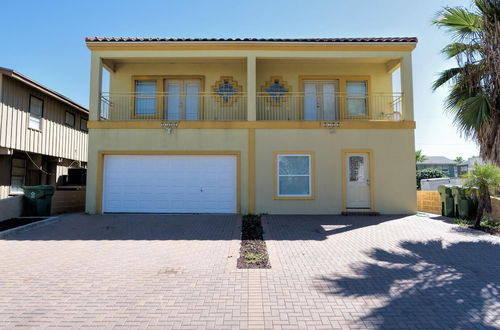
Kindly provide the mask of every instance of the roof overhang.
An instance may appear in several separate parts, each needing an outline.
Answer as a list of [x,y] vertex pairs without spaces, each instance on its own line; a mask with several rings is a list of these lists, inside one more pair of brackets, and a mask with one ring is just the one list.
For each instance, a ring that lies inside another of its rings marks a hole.
[[314,50],[337,51],[412,51],[416,46],[418,38],[340,38],[318,39],[183,39],[161,38],[106,38],[95,37],[86,39],[87,48],[94,51],[103,50],[273,50],[310,51]]
[[87,109],[74,101],[59,93],[31,79],[11,69],[0,67],[0,74],[10,77],[19,81],[26,85],[35,89],[60,101],[80,111],[88,114],[89,113],[88,109]]

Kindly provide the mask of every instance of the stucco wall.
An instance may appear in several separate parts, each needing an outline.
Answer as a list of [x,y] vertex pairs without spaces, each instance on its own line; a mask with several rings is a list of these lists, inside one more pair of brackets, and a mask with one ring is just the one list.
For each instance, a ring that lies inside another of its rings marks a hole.
[[96,213],[97,172],[98,151],[115,151],[119,150],[128,151],[241,151],[241,213],[247,213],[248,197],[247,179],[248,175],[247,166],[248,162],[247,155],[247,130],[212,129],[208,130],[194,130],[188,129],[182,130],[176,129],[171,135],[162,129],[108,129],[104,130],[90,130],[89,138],[90,144],[88,170],[87,183],[86,212]]
[[[338,130],[334,133],[324,130],[256,130],[256,207],[257,213],[263,212],[281,214],[339,214],[342,210],[342,149],[370,149],[373,153],[373,161],[374,177],[370,180],[374,186],[374,207],[375,211],[386,214],[411,213],[416,212],[416,203],[414,173],[413,130]],[[274,200],[274,170],[273,151],[314,151],[315,155],[316,185],[316,195],[314,200]]]
[[347,59],[342,62],[338,60],[330,60],[316,61],[295,59],[293,60],[257,60],[257,85],[258,91],[269,80],[271,76],[281,76],[288,84],[291,88],[293,92],[304,92],[299,89],[300,83],[299,76],[370,76],[371,90],[373,93],[386,92],[392,92],[392,75],[388,72],[384,63],[346,63]]
[[204,76],[205,87],[205,91],[210,91],[211,86],[223,76],[231,76],[246,90],[246,62],[239,60],[227,60],[224,62],[207,62],[203,63],[199,61],[195,63],[187,61],[173,61],[165,63],[124,63],[119,65],[114,73],[110,73],[110,92],[132,92],[132,76],[158,75],[165,76],[176,76],[180,75],[184,76],[188,75]]
[[1,221],[22,216],[23,210],[23,200],[24,196],[13,196],[1,199],[0,200],[0,221]]
[[[374,210],[386,214],[411,213],[416,212],[416,200],[414,174],[415,165],[414,161],[413,130],[355,130],[339,129],[334,134],[325,129],[311,129],[293,130],[285,129],[255,129],[256,176],[255,183],[256,212],[282,214],[290,213],[313,214],[339,214],[342,210],[342,198],[341,163],[343,149],[371,149],[373,153],[374,176],[371,181],[374,186]],[[98,151],[163,151],[241,151],[241,213],[248,213],[248,129],[177,129],[170,135],[160,129],[91,129],[90,134],[90,143],[86,211],[90,213],[96,212],[97,173]],[[316,187],[315,200],[274,200],[274,151],[315,151]]]

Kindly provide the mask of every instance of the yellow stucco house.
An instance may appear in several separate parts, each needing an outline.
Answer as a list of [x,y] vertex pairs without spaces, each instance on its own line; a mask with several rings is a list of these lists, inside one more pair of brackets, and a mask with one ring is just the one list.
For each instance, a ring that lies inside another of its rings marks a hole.
[[[85,39],[91,52],[91,81],[88,166],[86,211],[90,213],[122,212],[153,213],[244,213],[294,214],[336,214],[354,212],[393,214],[416,212],[414,138],[415,124],[413,106],[411,53],[417,42],[415,38],[248,39],[92,38]],[[102,84],[103,70],[109,71],[109,86]]]

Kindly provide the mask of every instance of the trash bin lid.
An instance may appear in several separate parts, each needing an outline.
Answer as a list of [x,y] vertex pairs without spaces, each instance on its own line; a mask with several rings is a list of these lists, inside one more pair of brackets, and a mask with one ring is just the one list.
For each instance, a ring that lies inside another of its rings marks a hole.
[[37,199],[42,198],[47,195],[53,195],[55,190],[55,187],[50,185],[39,185],[35,186],[23,186],[24,195],[28,198],[33,199]]

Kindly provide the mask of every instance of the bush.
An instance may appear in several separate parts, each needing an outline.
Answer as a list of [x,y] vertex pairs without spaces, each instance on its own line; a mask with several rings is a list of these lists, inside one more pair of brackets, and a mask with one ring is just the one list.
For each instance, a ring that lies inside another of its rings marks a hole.
[[421,189],[421,185],[420,183],[422,179],[440,178],[445,177],[446,177],[446,174],[442,171],[437,169],[431,168],[421,170],[417,170],[416,174],[416,178],[417,188],[419,191]]

